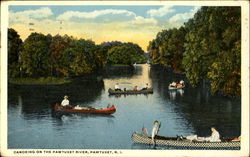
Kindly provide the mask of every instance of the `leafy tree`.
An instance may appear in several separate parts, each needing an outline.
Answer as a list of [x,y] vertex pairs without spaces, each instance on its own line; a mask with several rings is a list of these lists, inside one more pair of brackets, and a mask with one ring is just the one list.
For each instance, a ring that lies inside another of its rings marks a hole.
[[151,61],[154,65],[155,64],[159,63],[160,58],[159,47],[158,47],[155,39],[151,40],[153,41],[150,41],[148,46],[147,49],[150,54]]
[[69,47],[65,49],[65,50],[61,56],[60,58],[60,62],[62,65],[63,69],[62,71],[65,76],[79,76],[92,72],[96,69],[95,54],[96,50],[96,46],[94,42],[90,40],[86,40],[82,39],[79,40],[73,39]]
[[182,70],[181,65],[182,60],[183,56],[184,48],[185,34],[185,30],[182,26],[181,28],[177,29],[176,28],[168,30],[168,35],[162,43],[162,44],[159,49],[161,56],[160,64],[167,66],[169,66],[173,68],[173,71],[177,72]]
[[96,58],[97,66],[100,67],[104,67],[107,63],[108,51],[112,48],[116,46],[122,45],[123,43],[119,41],[113,41],[109,42],[104,42],[99,45],[97,50],[96,53]]
[[240,20],[241,22],[240,13],[240,7],[202,7],[201,10],[196,13],[194,18],[185,25],[188,32],[186,36],[187,41],[185,45],[186,50],[184,54],[183,65],[185,69],[187,77],[188,77],[192,85],[197,85],[201,79],[208,79],[211,84],[211,88],[213,93],[220,91],[226,94],[235,95],[240,95],[240,47],[241,43],[240,39],[241,29]]
[[116,46],[112,48],[108,51],[108,55],[107,60],[108,58],[108,63],[113,64],[122,64],[131,65],[134,63],[145,63],[147,59],[146,58],[143,51],[138,45],[131,43],[127,43],[119,46]]
[[154,64],[160,64],[164,66],[171,67],[172,67],[175,72],[183,71],[182,70],[182,61],[184,49],[185,36],[186,32],[184,28],[185,27],[178,28],[180,29],[175,28],[167,30],[163,30],[163,31],[158,33],[155,39],[149,43],[148,50],[150,52],[153,65]]
[[10,28],[9,30],[8,28],[8,76],[11,77],[15,77],[20,76],[20,65],[19,56],[22,49],[22,40],[21,40],[19,35],[14,29]]
[[223,45],[222,49],[218,52],[218,56],[210,67],[209,71],[207,76],[211,83],[211,88],[213,93],[220,91],[226,94],[231,95],[240,95],[241,93],[241,56],[241,15],[239,7],[230,7],[230,9],[224,8],[216,8],[222,13],[221,17],[224,21],[225,25],[224,30],[221,35],[223,40],[221,42]]
[[209,66],[211,65],[215,57],[215,55],[218,49],[218,36],[214,35],[220,31],[216,32],[210,28],[211,19],[208,15],[212,12],[209,8],[206,7],[196,13],[193,20],[191,20],[191,24],[187,24],[186,27],[188,31],[186,38],[187,42],[185,44],[185,50],[183,62],[183,66],[185,69],[186,74],[189,79],[191,84],[195,86],[199,83],[201,79],[205,79],[208,71]]
[[56,76],[58,76],[64,74],[63,67],[64,69],[62,62],[61,64],[60,60],[59,60],[61,56],[65,50],[65,49],[69,47],[71,42],[72,42],[73,38],[66,35],[62,36],[58,35],[56,35],[52,37],[52,40],[49,47],[50,58],[51,68],[51,75]]
[[50,73],[50,67],[49,58],[50,56],[49,51],[49,47],[51,39],[51,37],[50,35],[46,36],[40,33],[33,33],[24,41],[24,45],[23,50],[20,56],[21,58],[21,66],[26,74],[28,76],[37,77],[44,76],[48,76]]
[[241,49],[241,12],[240,7],[202,7],[194,16],[194,17],[178,29],[175,28],[161,31],[157,34],[156,38],[149,42],[148,50],[150,53],[151,59],[151,63],[172,67],[174,71],[184,71],[192,86],[197,86],[202,80],[206,80],[210,81],[212,92],[222,92],[231,95],[240,95],[240,88],[241,84],[240,79],[241,78],[240,69],[241,59],[240,61]]

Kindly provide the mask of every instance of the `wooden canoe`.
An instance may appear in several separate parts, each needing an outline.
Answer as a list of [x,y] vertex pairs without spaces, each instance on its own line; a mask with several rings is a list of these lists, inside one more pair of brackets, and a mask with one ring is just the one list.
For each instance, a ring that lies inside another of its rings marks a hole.
[[169,85],[168,89],[171,90],[176,90],[185,88],[185,85],[181,86],[174,87]]
[[136,91],[132,90],[128,90],[124,91],[124,90],[119,91],[115,91],[114,89],[109,88],[108,92],[109,92],[110,95],[117,94],[152,94],[153,92],[153,88],[149,88],[145,90],[138,90]]
[[113,104],[111,107],[105,108],[101,109],[103,108],[97,109],[99,108],[88,108],[80,109],[68,108],[64,108],[62,107],[58,104],[57,103],[54,107],[54,110],[59,112],[68,113],[83,113],[98,114],[112,114],[116,112],[116,108]]
[[[156,136],[155,139],[155,144],[161,146],[165,146],[181,148],[185,148],[202,149],[240,149],[240,141],[235,141],[231,140],[234,138],[226,138],[220,139],[223,141],[221,142],[204,142],[185,140],[187,139],[180,140],[176,137],[170,137],[160,136]],[[132,139],[134,143],[143,144],[154,144],[151,138],[151,137],[135,132],[132,135]]]

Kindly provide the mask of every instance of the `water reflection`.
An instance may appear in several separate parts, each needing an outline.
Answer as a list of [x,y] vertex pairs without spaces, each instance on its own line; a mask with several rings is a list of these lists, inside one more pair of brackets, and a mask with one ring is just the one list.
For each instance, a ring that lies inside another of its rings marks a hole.
[[174,91],[169,91],[170,99],[171,100],[175,100],[176,98],[176,93],[178,92]]
[[181,95],[179,96],[183,96],[184,92],[184,89],[178,89],[177,92]]
[[105,78],[113,79],[122,77],[131,78],[135,76],[141,75],[142,73],[142,67],[138,67],[134,68],[133,66],[124,66],[120,65],[118,66],[109,66],[105,68],[102,72],[102,76]]
[[54,111],[53,111],[51,115],[52,115],[52,117],[57,119],[62,120],[63,117],[71,117],[86,118],[94,118],[101,117],[110,118],[114,118],[114,115],[100,114],[96,114],[80,113],[62,113]]

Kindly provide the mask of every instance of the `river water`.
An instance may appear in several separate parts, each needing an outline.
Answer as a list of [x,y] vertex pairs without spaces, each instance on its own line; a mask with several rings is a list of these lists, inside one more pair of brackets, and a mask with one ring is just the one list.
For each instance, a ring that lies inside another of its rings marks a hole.
[[[204,84],[193,89],[187,82],[185,89],[172,92],[168,91],[168,84],[173,81],[178,81],[183,80],[188,82],[184,75],[176,74],[160,67],[154,67],[146,64],[144,65],[137,65],[135,69],[131,69],[127,67],[110,67],[103,71],[101,76],[97,79],[77,78],[70,83],[62,85],[8,85],[8,149],[15,149],[23,148],[28,149],[48,149],[52,148],[57,149],[151,149],[151,147],[132,144],[131,136],[134,131],[140,132],[142,127],[146,127],[150,135],[152,129],[154,120],[161,121],[160,135],[170,136],[183,135],[183,136],[195,134],[202,136],[207,136],[211,134],[210,127],[215,125],[222,136],[232,137],[240,135],[241,129],[241,102],[240,98],[231,98],[220,96],[214,96],[210,94],[208,86]],[[56,115],[52,109],[54,104],[61,101],[64,95],[69,95],[69,99],[72,104],[87,105],[104,108],[109,104],[113,104],[117,107],[117,111],[111,116],[103,116],[84,114]],[[154,94],[145,95],[109,96],[108,89],[114,87],[115,83],[119,83],[121,87],[128,88],[132,88],[136,85],[142,87],[145,83],[149,83],[154,89]]]

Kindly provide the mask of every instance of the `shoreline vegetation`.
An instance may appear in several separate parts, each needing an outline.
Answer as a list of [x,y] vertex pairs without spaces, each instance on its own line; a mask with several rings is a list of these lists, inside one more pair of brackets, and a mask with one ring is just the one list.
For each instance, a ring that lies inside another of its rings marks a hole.
[[[149,58],[152,65],[160,65],[164,67],[169,68],[175,73],[185,74],[189,84],[195,87],[202,83],[204,79],[209,82],[212,94],[220,93],[231,96],[241,96],[241,11],[240,7],[201,7],[195,14],[193,18],[190,19],[179,28],[174,28],[163,30],[157,33],[156,38],[149,42],[147,49],[148,53],[145,53],[139,45],[131,42],[110,41],[102,43],[98,45],[92,40],[80,39],[66,35],[62,36],[58,34],[54,36],[49,34],[45,35],[41,33],[33,32],[23,41],[15,30],[11,28],[8,29],[8,77],[11,82],[19,83],[19,81],[25,83],[30,82],[40,84],[61,83],[68,82],[60,78],[71,78],[84,76],[99,71],[109,65],[122,66],[126,65],[132,67],[134,63],[139,64],[145,64]],[[37,80],[30,78],[38,78]]]
[[48,77],[41,77],[37,78],[9,78],[8,81],[9,83],[19,85],[59,85],[63,84],[70,83],[72,80],[68,78],[64,78]]
[[[28,77],[17,77],[13,78],[8,78],[8,83],[9,83],[17,85],[60,85],[70,83],[74,80],[74,77],[38,77],[34,78]],[[90,79],[99,79],[99,76],[91,73],[81,76],[78,77],[89,80]],[[131,65],[121,64],[115,64],[111,65],[106,65],[106,67],[107,69],[111,67],[113,68],[120,67],[125,67],[129,68],[134,66]]]

